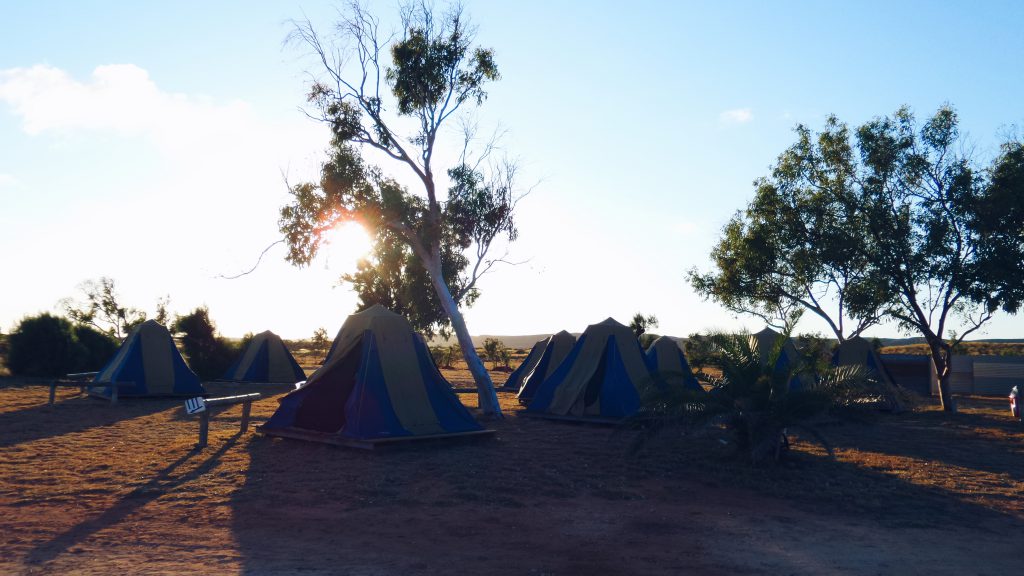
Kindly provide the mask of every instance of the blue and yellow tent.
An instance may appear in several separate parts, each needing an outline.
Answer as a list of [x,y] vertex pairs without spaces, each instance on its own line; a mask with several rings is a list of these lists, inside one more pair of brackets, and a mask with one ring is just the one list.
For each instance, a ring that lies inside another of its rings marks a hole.
[[473,434],[486,432],[457,398],[450,385],[432,365],[429,350],[405,318],[378,305],[349,316],[336,337],[327,360],[301,387],[283,398],[278,409],[260,430],[266,434],[367,447],[378,441]]
[[876,379],[890,386],[895,386],[894,381],[882,362],[880,357],[869,341],[858,336],[847,340],[841,344],[833,355],[832,362],[833,366],[863,366],[868,377]]
[[645,354],[648,367],[656,381],[663,382],[669,385],[680,384],[686,388],[696,391],[704,391],[694,375],[681,348],[676,340],[666,336],[661,336],[652,343]]
[[254,336],[243,353],[221,379],[239,382],[282,383],[295,383],[306,379],[305,373],[288,350],[280,337],[268,330]]
[[530,352],[524,360],[509,376],[502,388],[505,390],[513,390],[518,391],[521,387],[524,380],[534,368],[541,358],[544,352],[547,339],[543,339],[535,343]]
[[520,402],[526,404],[531,401],[542,382],[552,375],[570,353],[576,343],[576,338],[568,332],[563,330],[553,335],[546,340],[543,353],[534,367],[524,379],[517,395]]
[[[800,353],[793,342],[792,338],[783,339],[783,335],[773,330],[768,326],[761,331],[751,336],[755,341],[757,351],[761,360],[762,364],[767,363],[776,346],[781,346],[780,353],[773,369],[779,371],[790,370],[799,365],[803,362]],[[790,381],[790,388],[794,390],[814,388],[815,380],[813,375],[805,372],[801,372],[794,375]]]
[[527,409],[528,412],[561,417],[610,420],[624,418],[637,412],[640,406],[639,388],[650,382],[651,378],[640,344],[631,329],[609,317],[603,322],[588,326],[565,359],[552,375],[542,382]]
[[172,337],[165,327],[153,320],[147,320],[133,330],[115,355],[97,375],[90,387],[93,394],[108,397],[111,391],[110,384],[116,383],[119,397],[188,396],[204,395],[205,391],[198,377],[187,365],[176,347]]

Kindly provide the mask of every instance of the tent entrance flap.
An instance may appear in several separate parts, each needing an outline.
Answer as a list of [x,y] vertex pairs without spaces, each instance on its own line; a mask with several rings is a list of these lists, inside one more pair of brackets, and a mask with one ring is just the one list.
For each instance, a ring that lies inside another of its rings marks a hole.
[[301,402],[296,411],[294,426],[305,429],[331,433],[338,432],[346,425],[347,419],[344,407],[356,384],[358,371],[364,346],[353,346],[342,360],[334,365],[326,377],[303,388],[297,392],[303,392]]

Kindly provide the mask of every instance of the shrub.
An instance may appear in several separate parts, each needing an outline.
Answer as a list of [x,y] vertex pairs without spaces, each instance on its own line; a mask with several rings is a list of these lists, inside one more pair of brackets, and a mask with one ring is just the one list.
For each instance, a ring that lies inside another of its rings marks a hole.
[[493,338],[487,338],[484,342],[484,354],[487,360],[492,361],[492,369],[498,369],[498,363],[503,361],[503,354],[507,354],[507,349],[505,345],[501,340]]
[[10,335],[7,354],[7,366],[13,375],[55,377],[72,372],[97,371],[117,351],[118,343],[107,335],[85,326],[74,326],[65,318],[45,313],[36,316],[24,318]]
[[119,347],[119,342],[108,334],[86,326],[78,325],[74,327],[74,335],[79,345],[79,356],[75,371],[85,372],[90,371],[99,371],[116,353]]
[[[202,380],[209,380],[219,378],[226,372],[239,352],[241,348],[216,334],[216,328],[210,317],[206,306],[197,308],[191,314],[177,317],[172,327],[173,333],[184,334],[181,339],[182,346],[190,367]],[[244,338],[240,344],[245,346]]]
[[792,383],[798,374],[813,371],[813,366],[805,359],[800,359],[784,368],[777,365],[782,345],[775,346],[763,359],[754,339],[746,335],[714,334],[707,338],[711,353],[709,361],[723,369],[721,378],[701,373],[701,378],[711,387],[706,393],[688,390],[680,386],[647,386],[642,394],[642,407],[637,415],[627,420],[626,426],[641,429],[636,446],[641,446],[655,436],[671,428],[681,429],[684,433],[699,429],[712,433],[724,432],[723,442],[730,443],[755,465],[776,462],[788,447],[787,430],[800,430],[832,450],[814,424],[817,419],[830,413],[848,413],[876,398],[877,392],[866,383],[861,367],[828,368],[817,374],[814,385],[806,388],[793,387]]

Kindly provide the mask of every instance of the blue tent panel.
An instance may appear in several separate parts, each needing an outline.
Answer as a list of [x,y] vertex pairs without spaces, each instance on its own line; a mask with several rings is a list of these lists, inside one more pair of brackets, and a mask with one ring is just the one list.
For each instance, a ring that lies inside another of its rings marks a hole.
[[602,417],[623,418],[636,413],[640,407],[640,400],[638,392],[627,371],[618,349],[613,343],[606,343],[603,361],[603,375],[600,370],[592,379],[591,386],[598,386],[600,391],[600,412]]
[[[588,334],[583,333],[577,340],[575,345],[557,369],[544,381],[538,385],[528,406],[529,411],[543,412],[547,411],[554,397],[554,393],[570,371],[585,343]],[[541,363],[545,362],[542,357]]]
[[389,396],[380,360],[375,336],[370,331],[366,331],[363,336],[361,349],[362,360],[359,365],[355,388],[349,396],[345,405],[347,424],[341,431],[344,436],[359,439],[408,436],[412,433],[402,426],[392,406],[392,400]]

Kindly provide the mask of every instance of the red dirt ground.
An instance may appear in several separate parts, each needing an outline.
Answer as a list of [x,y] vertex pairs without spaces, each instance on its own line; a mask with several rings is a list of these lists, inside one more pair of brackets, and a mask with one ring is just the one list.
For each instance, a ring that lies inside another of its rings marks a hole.
[[[498,432],[489,439],[411,443],[367,452],[299,441],[238,434],[238,406],[215,417],[208,448],[194,452],[198,422],[183,414],[181,400],[135,400],[112,405],[61,389],[56,406],[46,407],[47,387],[8,380],[0,382],[0,574],[481,574],[1009,574],[1021,572],[1020,537],[1024,523],[1024,427],[1011,421],[1000,402],[965,402],[965,413],[949,417],[930,407],[866,424],[849,424],[825,430],[838,452],[834,460],[814,446],[798,441],[792,462],[773,469],[752,469],[702,439],[658,442],[638,457],[628,453],[629,435],[602,428],[510,416],[491,425]],[[253,407],[256,424],[268,417],[287,387],[263,388],[266,397]],[[214,395],[253,390],[259,386],[211,386]],[[445,371],[458,387],[469,384],[465,371]],[[515,407],[514,396],[500,393],[505,409]],[[463,401],[475,407],[475,395],[461,394]]]

